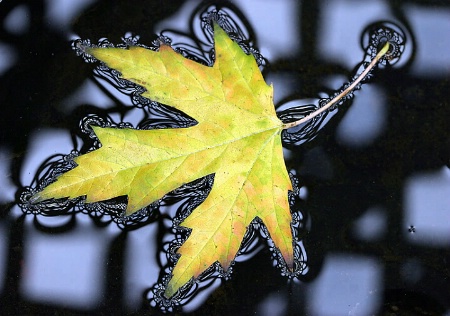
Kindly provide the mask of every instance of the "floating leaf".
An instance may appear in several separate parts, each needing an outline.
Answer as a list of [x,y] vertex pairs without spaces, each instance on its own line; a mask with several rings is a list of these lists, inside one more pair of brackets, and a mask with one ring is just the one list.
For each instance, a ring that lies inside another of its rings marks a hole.
[[128,49],[114,48],[87,48],[87,52],[105,63],[108,67],[119,70],[123,77],[146,88],[143,96],[178,109],[196,120],[199,124],[187,128],[144,130],[92,127],[103,147],[74,159],[78,166],[64,174],[33,198],[37,201],[54,198],[86,196],[86,202],[95,202],[126,195],[128,199],[126,214],[131,214],[184,184],[211,174],[215,174],[213,187],[207,197],[180,225],[191,229],[190,236],[177,252],[181,254],[165,293],[168,298],[191,279],[197,277],[215,262],[219,262],[224,269],[228,268],[235,257],[248,226],[257,216],[262,220],[288,266],[293,266],[293,241],[291,229],[291,217],[288,200],[288,192],[292,187],[284,162],[280,135],[284,125],[276,116],[273,103],[273,88],[265,83],[254,57],[245,53],[221,28],[214,25],[215,61],[212,67],[205,66],[185,58],[166,45],[162,45],[157,52],[134,45]]

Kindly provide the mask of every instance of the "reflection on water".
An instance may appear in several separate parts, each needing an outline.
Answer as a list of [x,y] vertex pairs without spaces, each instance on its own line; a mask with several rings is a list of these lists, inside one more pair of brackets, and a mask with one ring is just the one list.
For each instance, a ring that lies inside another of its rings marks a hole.
[[264,300],[257,309],[257,315],[265,316],[280,315],[285,315],[288,308],[288,304],[287,300],[286,295],[282,295],[285,293],[270,293]]
[[383,266],[378,260],[369,257],[353,255],[353,256],[335,254],[327,257],[325,261],[320,275],[308,289],[308,310],[311,315],[372,315],[377,311],[380,305],[381,301],[380,293],[383,293],[384,289],[382,282],[383,276]]
[[358,218],[354,221],[353,226],[353,235],[360,240],[369,241],[373,241],[380,240],[385,237],[385,235],[387,232],[387,219],[386,210],[381,207],[376,207],[376,206],[368,209]]
[[331,60],[335,62],[337,61],[349,68],[355,66],[355,60],[360,60],[360,32],[354,32],[350,30],[362,30],[368,25],[379,20],[395,20],[395,18],[389,11],[389,4],[384,1],[375,1],[355,2],[351,3],[341,0],[329,2],[324,8],[321,14],[321,22],[318,27],[319,28],[318,41],[318,53],[322,58]]
[[416,52],[415,61],[411,70],[412,73],[420,77],[448,76],[450,68],[450,61],[447,54],[441,52],[449,51],[450,47],[450,37],[443,35],[450,31],[450,26],[448,22],[448,18],[450,14],[450,8],[446,7],[442,8],[434,7],[425,8],[417,5],[410,5],[405,8],[405,12],[414,27],[414,33],[416,40],[421,46]]
[[[4,259],[7,257],[8,245],[9,240],[7,238],[4,238],[0,239],[0,276],[2,276],[6,275],[7,267],[7,261]],[[0,236],[5,237],[3,236],[7,236],[7,227],[4,223],[0,223]],[[1,278],[0,279],[0,289],[4,290],[5,286],[5,278],[3,277]]]
[[2,179],[2,184],[0,192],[0,203],[6,203],[13,200],[16,189],[13,184],[10,178],[10,170],[12,162],[11,155],[11,151],[4,148],[0,147],[0,179]]
[[66,131],[53,129],[41,129],[33,134],[30,138],[30,145],[28,148],[26,157],[23,163],[23,167],[21,175],[21,183],[31,184],[39,166],[42,162],[47,160],[51,156],[62,152],[69,153],[73,150],[71,138]]
[[0,53],[2,57],[0,61],[0,74],[4,73],[9,69],[13,67],[16,61],[15,54],[14,50],[9,46],[7,45],[2,45],[0,42]]
[[58,235],[42,233],[36,230],[31,223],[32,217],[26,220],[27,232],[24,242],[29,245],[25,250],[24,259],[26,272],[23,276],[21,290],[26,298],[33,301],[64,305],[68,301],[79,308],[90,310],[96,306],[104,294],[104,282],[105,268],[102,263],[105,259],[107,247],[111,240],[110,234],[107,230],[98,231],[93,228],[93,224],[90,220],[83,223],[79,220],[76,227],[68,232]]
[[337,141],[349,147],[360,147],[367,146],[373,143],[386,127],[387,105],[383,92],[374,85],[368,85],[360,92],[346,115],[340,123],[336,132]]
[[15,35],[21,35],[27,32],[30,24],[29,18],[29,8],[25,5],[19,5],[13,9],[6,17],[3,21],[4,27],[6,31]]
[[158,250],[153,241],[158,240],[156,235],[158,232],[153,225],[147,225],[139,229],[130,232],[127,239],[125,256],[124,269],[125,270],[124,277],[125,280],[124,289],[125,302],[129,310],[136,310],[140,303],[144,292],[148,289],[149,285],[157,282],[158,275],[160,274],[160,267],[155,256]]
[[405,185],[404,199],[405,209],[405,215],[403,223],[406,227],[413,225],[415,229],[410,231],[404,230],[405,237],[411,244],[419,244],[436,247],[450,247],[450,215],[449,211],[450,199],[450,169],[446,166],[437,171],[415,175],[408,179]]
[[[369,1],[359,2],[338,0],[328,3],[287,1],[277,2],[235,1],[232,12],[242,13],[246,31],[269,64],[263,72],[274,83],[277,105],[301,99],[326,97],[347,80],[364,53],[360,45],[361,32],[374,21],[391,20],[407,30],[416,48],[407,63],[376,72],[372,81],[357,92],[352,105],[346,104],[328,121],[316,138],[290,150],[288,165],[297,171],[303,191],[308,192],[299,205],[306,217],[310,233],[303,235],[310,268],[306,276],[308,282],[288,281],[271,266],[266,244],[259,241],[247,259],[234,265],[230,281],[214,283],[215,292],[204,291],[185,310],[206,314],[254,314],[366,315],[382,312],[420,312],[438,315],[450,310],[448,261],[450,252],[449,185],[450,144],[447,120],[449,113],[448,77],[450,41],[449,9],[444,2],[413,4],[408,1]],[[87,310],[93,312],[141,311],[143,293],[156,283],[167,258],[163,254],[172,225],[166,218],[152,218],[151,223],[128,232],[118,229],[107,216],[74,215],[76,225],[58,217],[58,223],[44,218],[27,215],[24,221],[16,207],[10,207],[16,189],[29,184],[39,164],[54,153],[66,153],[83,147],[77,122],[92,113],[118,121],[140,122],[143,112],[125,110],[131,103],[129,97],[114,91],[109,83],[99,84],[89,76],[92,70],[73,55],[66,40],[76,35],[94,40],[105,36],[116,42],[127,32],[141,35],[144,42],[150,43],[154,34],[164,29],[180,44],[186,38],[166,29],[188,32],[189,18],[198,1],[183,1],[164,4],[149,1],[146,7],[138,2],[77,1],[77,8],[66,8],[72,1],[0,2],[4,34],[0,35],[0,79],[7,92],[1,96],[0,191],[1,214],[0,221],[0,300],[2,310],[12,315],[24,310],[54,312]],[[45,25],[37,35],[29,25]],[[56,52],[43,70],[39,67]],[[31,70],[41,69],[37,78]],[[29,88],[18,89],[25,81]],[[27,70],[17,68],[25,62]],[[32,84],[22,78],[33,78]]]

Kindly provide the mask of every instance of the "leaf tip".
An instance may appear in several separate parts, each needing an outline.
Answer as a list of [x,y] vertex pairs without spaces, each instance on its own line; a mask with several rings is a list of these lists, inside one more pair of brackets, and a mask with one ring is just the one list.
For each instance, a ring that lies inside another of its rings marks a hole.
[[105,128],[100,126],[92,125],[90,125],[90,127],[100,142],[102,141],[101,139],[104,134],[105,130]]
[[92,129],[94,132],[94,133],[98,134],[96,133],[102,129],[102,127],[95,125],[89,125]]
[[159,52],[170,51],[174,49],[169,45],[165,43],[161,42],[159,46]]
[[91,56],[92,57],[98,60],[100,59],[97,56],[97,52],[99,49],[98,47],[84,46],[81,47],[81,48],[84,53]]
[[42,192],[39,192],[37,193],[30,197],[31,198],[27,201],[31,204],[36,204],[43,201],[44,200],[46,199],[42,197],[40,193]]
[[286,262],[286,266],[290,272],[293,272],[294,270],[294,264],[293,260],[289,260],[289,262],[285,261]]
[[220,33],[225,33],[224,29],[221,27],[217,21],[213,21],[213,27],[214,35],[216,36]]
[[164,296],[168,299],[169,299],[174,296],[174,294],[178,291],[179,287],[173,286],[169,281],[169,283],[166,288],[164,292]]
[[28,201],[29,204],[34,205],[45,201],[47,200],[56,199],[60,198],[54,196],[50,193],[48,193],[48,187],[46,187],[41,191],[36,193],[29,198]]

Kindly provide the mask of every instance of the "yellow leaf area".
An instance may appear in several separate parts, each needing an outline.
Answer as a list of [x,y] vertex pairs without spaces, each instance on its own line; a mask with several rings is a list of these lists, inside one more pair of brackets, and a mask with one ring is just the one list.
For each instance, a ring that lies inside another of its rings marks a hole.
[[293,266],[293,242],[291,230],[291,217],[288,199],[288,190],[293,189],[284,163],[281,140],[282,122],[277,118],[273,103],[273,87],[266,84],[253,56],[245,54],[217,24],[214,29],[215,53],[216,58],[213,67],[205,66],[185,58],[166,45],[162,45],[157,52],[140,47],[120,48],[88,48],[87,52],[105,63],[108,67],[119,70],[123,77],[146,88],[143,96],[178,109],[197,120],[198,124],[189,128],[144,130],[93,127],[95,133],[102,144],[101,148],[76,158],[77,167],[64,174],[38,194],[38,200],[54,198],[86,196],[87,202],[96,202],[119,196],[128,195],[127,215],[137,211],[182,185],[210,174],[215,174],[213,187],[207,197],[180,225],[192,229],[189,237],[177,252],[181,254],[165,293],[168,298],[192,278],[196,278],[217,260],[226,270],[234,259],[249,225],[257,216],[262,220],[289,267]]

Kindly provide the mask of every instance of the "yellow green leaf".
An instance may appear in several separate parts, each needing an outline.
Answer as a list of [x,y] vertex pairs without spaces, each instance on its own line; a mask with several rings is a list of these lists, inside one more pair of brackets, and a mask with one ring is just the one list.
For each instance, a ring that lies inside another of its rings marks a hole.
[[128,199],[126,214],[131,214],[184,184],[211,174],[215,174],[213,187],[207,197],[180,225],[192,230],[187,240],[178,251],[180,255],[165,293],[169,297],[192,278],[196,278],[213,263],[219,262],[225,270],[234,259],[247,229],[254,218],[259,217],[267,227],[271,237],[283,256],[288,266],[293,264],[293,243],[288,195],[291,184],[284,162],[280,135],[283,128],[282,122],[277,118],[273,103],[273,87],[266,84],[253,56],[245,54],[237,44],[230,39],[220,27],[215,26],[214,35],[216,59],[212,67],[205,66],[183,57],[168,46],[162,45],[157,52],[140,47],[120,48],[89,48],[87,52],[110,67],[119,70],[123,77],[146,88],[143,96],[178,109],[195,119],[199,124],[187,128],[147,130],[123,129],[93,127],[95,133],[102,144],[101,148],[76,158],[77,167],[64,174],[37,195],[38,200],[54,198],[86,196],[86,202],[95,202],[126,195]]

